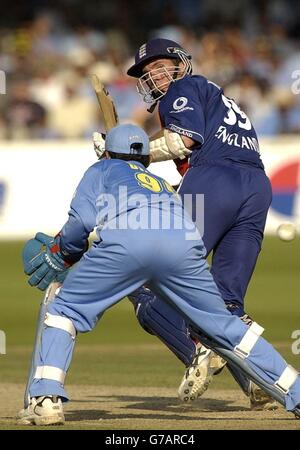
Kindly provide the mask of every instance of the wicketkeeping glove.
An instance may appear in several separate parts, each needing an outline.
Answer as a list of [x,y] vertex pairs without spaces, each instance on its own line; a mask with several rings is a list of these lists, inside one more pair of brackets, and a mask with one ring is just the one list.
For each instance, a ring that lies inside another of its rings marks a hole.
[[51,282],[56,281],[63,282],[71,265],[70,263],[65,261],[60,250],[60,236],[52,237],[40,232],[36,234],[35,238],[28,241],[23,250],[23,259],[24,271],[27,275],[31,275],[28,282],[31,286],[35,286],[41,290],[45,290]]
[[93,139],[94,149],[99,160],[100,159],[101,159],[105,151],[105,134],[97,133],[99,132],[94,132],[93,135]]

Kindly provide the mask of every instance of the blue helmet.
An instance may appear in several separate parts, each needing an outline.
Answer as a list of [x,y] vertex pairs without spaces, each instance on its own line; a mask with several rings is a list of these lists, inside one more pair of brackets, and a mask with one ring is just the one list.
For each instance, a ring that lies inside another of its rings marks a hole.
[[142,70],[144,66],[152,61],[160,58],[175,59],[179,59],[189,66],[187,73],[192,73],[191,59],[191,55],[177,43],[171,40],[159,38],[148,41],[148,42],[141,45],[135,56],[135,64],[130,67],[127,72],[128,75],[137,78],[141,77],[143,74]]
[[111,129],[107,134],[105,140],[105,149],[109,152],[122,154],[135,155],[143,155],[147,156],[150,154],[149,143],[149,138],[145,131],[140,127],[136,126],[132,124],[121,124]]

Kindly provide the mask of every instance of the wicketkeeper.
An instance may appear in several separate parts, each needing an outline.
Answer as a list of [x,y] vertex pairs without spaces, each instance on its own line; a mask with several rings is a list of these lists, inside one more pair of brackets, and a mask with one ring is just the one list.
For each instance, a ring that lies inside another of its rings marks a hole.
[[[47,310],[34,375],[29,387],[30,405],[19,413],[20,423],[43,425],[64,423],[62,402],[69,400],[64,383],[71,360],[77,334],[92,330],[105,311],[126,296],[146,283],[163,303],[170,304],[183,315],[195,334],[200,334],[206,345],[211,345],[217,353],[231,361],[284,405],[286,409],[300,415],[300,378],[298,372],[287,364],[279,354],[260,336],[263,330],[259,325],[254,323],[249,327],[226,309],[205,260],[205,248],[194,224],[184,209],[179,198],[165,181],[147,171],[149,160],[149,139],[141,128],[131,125],[122,125],[112,129],[107,135],[105,159],[100,160],[86,171],[72,201],[68,221],[53,240],[41,233],[26,244],[24,265],[30,284],[44,289],[59,276],[67,274],[63,286]],[[96,226],[99,239],[86,251],[87,237]],[[70,265],[79,259],[78,264],[69,272]],[[36,253],[37,243],[41,246]]]

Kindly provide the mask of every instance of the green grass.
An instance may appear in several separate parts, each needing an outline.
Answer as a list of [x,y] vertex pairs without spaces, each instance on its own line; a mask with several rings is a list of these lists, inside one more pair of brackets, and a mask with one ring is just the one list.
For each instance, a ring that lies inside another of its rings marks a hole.
[[[129,386],[135,383],[141,386],[177,386],[183,371],[183,366],[156,338],[144,332],[139,326],[135,318],[131,304],[126,299],[106,313],[94,331],[78,337],[73,361],[67,383],[116,385],[120,383],[120,370],[122,374],[122,384]],[[300,356],[292,355],[291,348],[292,343],[291,332],[300,328],[300,300],[299,296],[300,252],[300,238],[290,243],[284,243],[275,238],[266,238],[261,256],[247,294],[246,304],[248,313],[254,317],[266,330],[264,336],[276,345],[289,362],[300,368]],[[5,331],[7,339],[7,354],[0,357],[0,381],[25,383],[31,348],[34,339],[35,323],[42,294],[36,289],[29,287],[22,269],[20,256],[23,242],[0,242],[1,261],[0,270],[1,287],[0,294],[0,329]],[[218,377],[216,387],[232,386],[232,381],[226,376]]]

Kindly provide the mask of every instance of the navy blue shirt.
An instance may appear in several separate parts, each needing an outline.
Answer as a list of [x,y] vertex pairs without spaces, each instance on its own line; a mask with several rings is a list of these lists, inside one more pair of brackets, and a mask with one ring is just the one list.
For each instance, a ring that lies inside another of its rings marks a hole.
[[198,76],[187,76],[171,84],[167,92],[160,102],[159,111],[163,127],[182,135],[192,138],[196,143],[190,158],[190,165],[195,166],[206,160],[228,160],[263,168],[263,164],[260,157],[259,146],[256,133],[248,117],[233,100],[225,96],[223,90],[218,86],[204,77]]

